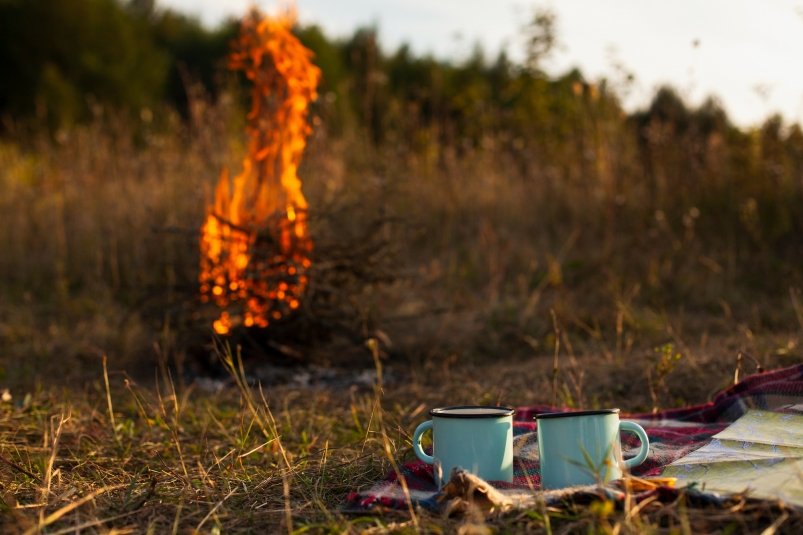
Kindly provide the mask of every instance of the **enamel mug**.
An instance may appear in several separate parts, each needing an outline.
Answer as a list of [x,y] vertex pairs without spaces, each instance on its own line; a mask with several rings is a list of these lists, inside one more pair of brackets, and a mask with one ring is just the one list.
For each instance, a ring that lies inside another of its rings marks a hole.
[[[453,469],[459,466],[487,481],[500,481],[513,482],[513,444],[512,421],[515,410],[509,407],[481,406],[456,406],[432,409],[430,413],[431,419],[420,424],[416,429],[412,438],[413,449],[417,457],[425,463],[432,464],[435,480],[439,490],[446,483]],[[421,446],[422,435],[428,430],[432,430],[433,450],[432,455],[425,454]]]
[[[542,489],[556,489],[579,485],[588,485],[622,478],[623,469],[630,469],[644,462],[649,452],[649,442],[645,429],[633,422],[619,420],[619,408],[589,411],[540,414],[536,415]],[[620,431],[635,433],[641,441],[640,449],[634,457],[622,461]]]

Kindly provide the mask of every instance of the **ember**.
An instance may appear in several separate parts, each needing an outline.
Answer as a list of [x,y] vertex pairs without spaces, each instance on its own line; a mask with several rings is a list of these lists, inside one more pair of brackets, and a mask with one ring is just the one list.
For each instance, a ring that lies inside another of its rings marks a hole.
[[317,98],[316,89],[321,71],[311,63],[312,54],[291,32],[294,17],[287,15],[276,19],[266,18],[255,10],[244,21],[230,57],[230,69],[243,71],[252,84],[252,103],[247,126],[249,145],[241,173],[230,180],[227,170],[223,171],[216,188],[213,203],[208,207],[200,238],[200,292],[202,302],[213,302],[222,311],[212,325],[217,333],[226,334],[235,326],[264,327],[298,309],[308,284],[308,271],[313,244],[308,232],[306,200],[303,195],[297,171],[310,129],[307,119],[310,102]]

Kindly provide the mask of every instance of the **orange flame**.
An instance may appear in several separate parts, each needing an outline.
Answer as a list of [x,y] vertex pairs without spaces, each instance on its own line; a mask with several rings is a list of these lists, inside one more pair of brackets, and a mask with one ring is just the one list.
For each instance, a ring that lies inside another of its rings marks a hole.
[[213,326],[217,333],[224,334],[237,325],[264,327],[298,309],[308,283],[309,258],[313,245],[308,232],[307,202],[302,193],[297,171],[310,129],[307,120],[309,105],[316,97],[320,71],[311,61],[312,54],[290,31],[295,18],[289,14],[275,19],[265,18],[255,10],[242,22],[240,37],[235,41],[230,59],[230,69],[243,71],[252,84],[252,106],[248,116],[249,145],[241,173],[230,180],[225,168],[215,189],[214,202],[208,207],[200,238],[200,292],[202,301],[215,303],[222,311]]

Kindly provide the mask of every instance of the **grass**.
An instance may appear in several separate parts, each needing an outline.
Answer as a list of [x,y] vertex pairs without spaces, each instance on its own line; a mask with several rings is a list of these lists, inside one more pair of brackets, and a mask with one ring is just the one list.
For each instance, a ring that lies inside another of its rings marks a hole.
[[[767,161],[748,161],[742,170],[738,145],[731,158],[701,158],[691,179],[672,184],[670,177],[685,177],[684,157],[659,144],[651,148],[651,166],[643,163],[620,118],[585,118],[567,141],[556,135],[543,151],[512,150],[503,134],[469,146],[421,128],[412,142],[399,137],[375,146],[361,129],[345,125],[336,135],[318,126],[299,172],[310,207],[318,280],[305,306],[317,318],[345,320],[345,334],[332,328],[319,338],[303,328],[288,342],[271,330],[261,341],[286,357],[356,370],[382,368],[383,384],[300,388],[266,380],[261,389],[245,378],[266,361],[253,340],[240,338],[246,370],[210,337],[211,315],[197,303],[198,233],[210,189],[223,166],[237,170],[242,149],[242,111],[226,96],[213,104],[197,97],[185,123],[170,111],[127,120],[101,111],[92,123],[59,133],[15,132],[0,142],[0,383],[12,396],[0,406],[0,521],[4,532],[93,533],[450,531],[751,532],[763,529],[795,532],[802,522],[798,511],[738,497],[715,511],[687,499],[622,509],[608,502],[531,510],[485,519],[448,519],[417,510],[354,517],[339,511],[347,492],[375,481],[410,457],[410,432],[432,406],[464,403],[553,404],[644,411],[706,401],[740,374],[798,363],[803,326],[801,257],[795,241],[802,184],[789,163],[782,184],[756,178]],[[206,392],[195,379],[220,369],[220,356],[228,356],[229,388]],[[768,159],[755,135],[744,151]],[[594,158],[576,158],[576,147],[586,143]],[[377,339],[372,353],[362,342]]]
[[[339,251],[363,276],[337,296],[338,306],[348,303],[351,331],[361,338],[386,335],[399,355],[420,359],[467,355],[479,359],[553,352],[556,317],[578,354],[600,351],[607,359],[646,352],[678,337],[695,339],[794,332],[800,328],[798,291],[803,285],[798,247],[793,246],[800,186],[785,166],[784,191],[731,165],[708,169],[695,188],[679,182],[675,188],[653,182],[684,173],[683,161],[655,149],[652,175],[617,118],[605,118],[611,134],[599,149],[607,162],[603,170],[571,157],[572,139],[544,154],[511,151],[504,137],[490,137],[478,146],[465,147],[422,131],[422,139],[373,145],[357,126],[334,133],[317,126],[299,172],[310,205],[319,281],[331,271],[331,251]],[[238,169],[243,147],[243,116],[232,98],[223,98],[213,104],[196,97],[187,123],[168,111],[133,119],[100,113],[94,122],[55,134],[22,131],[0,142],[0,286],[0,336],[9,354],[0,364],[12,383],[61,374],[49,367],[55,352],[77,363],[94,363],[102,352],[119,368],[132,369],[159,353],[182,347],[190,360],[200,353],[208,356],[208,323],[215,312],[197,306],[198,231],[211,190],[221,168]],[[364,249],[366,229],[374,229],[383,254],[378,261],[347,253]],[[342,348],[330,349],[301,347],[308,360],[335,361]],[[749,149],[764,158],[773,154],[757,146]],[[591,135],[578,126],[577,137]],[[335,279],[329,288],[345,286]]]
[[[375,482],[405,461],[411,460],[410,433],[429,407],[449,403],[492,403],[520,404],[548,402],[553,382],[550,359],[488,364],[431,362],[420,367],[398,368],[365,357],[364,367],[379,366],[374,386],[355,384],[349,388],[248,385],[248,373],[237,356],[224,349],[220,351],[231,378],[230,387],[211,392],[194,384],[181,388],[165,372],[144,385],[99,361],[96,379],[79,388],[14,390],[0,408],[0,478],[3,500],[0,522],[6,533],[125,533],[376,532],[564,532],[643,533],[754,532],[768,527],[792,534],[803,525],[803,514],[784,505],[735,496],[722,507],[713,507],[682,496],[673,501],[621,506],[602,500],[486,516],[443,517],[418,509],[356,515],[341,512],[347,493]],[[647,368],[623,361],[605,362],[582,356],[568,362],[564,354],[559,360],[559,402],[598,406],[623,405],[626,409],[650,407],[656,388],[664,400],[685,397],[687,402],[702,402],[715,390],[733,380],[735,361],[722,354],[691,354],[664,375],[661,387],[649,384]],[[781,356],[761,364],[770,367],[783,363]],[[694,392],[688,388],[690,374],[697,378]],[[582,369],[597,372],[583,377]]]

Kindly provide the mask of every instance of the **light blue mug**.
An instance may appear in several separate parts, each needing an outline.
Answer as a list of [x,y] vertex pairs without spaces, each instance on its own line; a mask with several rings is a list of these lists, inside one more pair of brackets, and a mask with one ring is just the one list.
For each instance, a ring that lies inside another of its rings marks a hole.
[[[460,467],[488,481],[500,481],[513,482],[513,447],[512,420],[515,409],[508,407],[480,406],[457,406],[432,409],[429,413],[432,419],[422,423],[416,429],[412,438],[413,449],[417,457],[425,463],[432,464],[435,480],[439,490],[446,483],[453,469]],[[421,446],[422,435],[428,430],[432,430],[433,438],[433,452],[431,456],[425,453]]]
[[[630,469],[644,462],[649,452],[649,440],[645,431],[641,426],[633,422],[619,420],[619,408],[589,411],[540,414],[536,415],[542,489],[556,489],[579,485],[586,485],[609,481],[622,478],[623,469]],[[631,432],[637,435],[642,443],[636,456],[623,461],[619,431]]]

